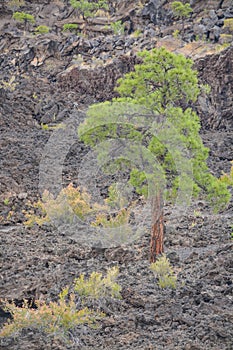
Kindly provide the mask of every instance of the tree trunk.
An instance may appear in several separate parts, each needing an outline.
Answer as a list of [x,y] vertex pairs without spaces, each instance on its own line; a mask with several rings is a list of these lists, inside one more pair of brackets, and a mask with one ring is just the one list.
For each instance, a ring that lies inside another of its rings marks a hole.
[[163,201],[162,194],[160,191],[152,200],[152,227],[151,232],[150,253],[150,262],[152,263],[156,261],[156,257],[164,252],[164,222]]

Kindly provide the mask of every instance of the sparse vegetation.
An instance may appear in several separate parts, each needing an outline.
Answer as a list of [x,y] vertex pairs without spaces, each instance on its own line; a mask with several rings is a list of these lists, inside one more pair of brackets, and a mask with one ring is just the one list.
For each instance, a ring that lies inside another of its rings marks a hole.
[[45,124],[42,123],[41,126],[42,129],[46,131],[51,130],[55,130],[60,129],[64,128],[62,129],[66,128],[66,125],[62,123],[59,123],[55,125],[51,125]]
[[227,18],[225,19],[224,20],[224,28],[228,28],[229,30],[233,32],[233,18]]
[[7,3],[8,4],[6,5],[14,10],[21,7],[25,5],[25,1],[23,0],[11,0]]
[[[130,1],[68,0],[2,0],[0,7],[1,42],[0,119],[1,170],[0,175],[0,240],[1,284],[0,313],[0,348],[7,350],[136,349],[187,349],[232,349],[232,271],[233,222],[231,216],[232,202],[224,209],[233,191],[233,164],[228,163],[231,147],[232,68],[233,19],[226,17],[231,15],[231,0],[227,0],[220,12],[217,5],[225,0],[181,0],[174,3],[194,7],[193,17],[172,14],[171,1],[143,0]],[[199,84],[197,77],[214,85],[210,96],[204,96],[207,89]],[[28,11],[34,20],[21,17],[10,18],[15,11]],[[211,216],[210,205],[221,213]],[[49,188],[37,202],[41,188]],[[109,2],[109,7],[98,8],[97,4]],[[162,255],[164,234],[166,255]],[[117,86],[114,93],[113,84],[118,78]],[[110,95],[118,97],[106,102]],[[150,49],[137,54],[140,49]],[[145,263],[148,258],[155,263]],[[195,58],[195,65],[188,57]],[[182,52],[185,56],[172,54]],[[197,115],[201,111],[201,122]]]
[[179,30],[175,30],[173,33],[173,37],[176,39],[178,39],[180,32]]
[[66,31],[73,32],[77,32],[78,26],[78,24],[74,23],[67,23],[63,25],[63,31],[66,32]]
[[183,4],[183,3],[179,1],[175,1],[171,3],[172,10],[175,16],[182,19],[186,18],[191,14],[192,10],[191,5],[187,3]]
[[182,21],[182,29],[181,33],[183,37],[184,35],[184,23],[185,19],[189,17],[192,12],[192,9],[189,3],[187,3],[183,4],[183,3],[179,1],[175,1],[171,3],[171,7],[175,17],[176,17]]
[[13,19],[17,20],[15,21],[23,22],[26,29],[26,25],[29,23],[33,23],[31,24],[35,23],[35,19],[33,15],[23,12],[15,12],[13,15]]
[[132,34],[133,37],[138,38],[141,34],[142,36],[142,32],[143,33],[141,29],[136,29]]
[[105,213],[101,213],[97,215],[95,221],[91,223],[93,227],[115,228],[126,225],[130,222],[129,221],[130,211],[126,209],[122,208],[116,215],[107,214]]
[[233,38],[233,35],[231,34],[227,34],[224,33],[220,34],[220,40],[221,44],[225,45],[228,44],[228,45],[232,42]]
[[80,219],[84,219],[88,214],[92,214],[103,208],[97,204],[90,205],[91,198],[84,188],[83,192],[78,187],[76,188],[71,184],[66,187],[67,188],[62,189],[58,196],[55,199],[52,194],[47,191],[44,192],[42,199],[32,205],[34,206],[29,211],[25,212],[25,216],[27,219],[24,223],[26,226],[31,227],[35,224],[40,226],[46,223],[51,222],[51,219],[61,223],[72,223],[75,216],[79,217]]
[[115,267],[108,269],[106,277],[103,277],[102,273],[94,272],[90,275],[90,277],[85,279],[82,273],[79,278],[75,279],[74,284],[74,291],[82,298],[90,298],[97,299],[107,297],[111,297],[120,299],[121,297],[120,293],[121,289],[120,285],[115,282],[117,278],[119,273],[118,267]]
[[30,328],[45,332],[52,335],[64,338],[68,340],[70,336],[70,332],[77,327],[84,324],[96,327],[97,321],[104,317],[104,313],[87,308],[79,307],[84,303],[80,303],[75,299],[80,298],[85,303],[86,298],[95,299],[106,298],[108,297],[121,299],[121,287],[116,282],[119,272],[118,267],[113,267],[108,269],[106,276],[104,278],[102,273],[94,272],[86,279],[82,273],[75,281],[72,288],[74,292],[69,294],[69,287],[64,288],[60,294],[57,302],[52,301],[47,304],[41,300],[37,300],[32,304],[25,300],[22,307],[16,306],[15,302],[10,302],[1,300],[2,305],[4,305],[4,310],[10,312],[13,320],[9,320],[3,327],[0,332],[0,337],[18,336],[23,329]]
[[[105,199],[106,205],[100,205],[96,203],[91,203],[91,197],[84,188],[81,192],[79,187],[76,188],[71,184],[63,189],[55,199],[52,194],[47,191],[44,192],[42,199],[29,206],[29,210],[23,212],[26,218],[24,225],[31,228],[35,224],[41,226],[54,220],[57,223],[72,223],[76,215],[79,219],[85,219],[90,218],[91,222],[91,226],[95,227],[114,228],[124,226],[128,224],[131,211],[131,207],[127,208],[123,208],[126,199],[115,198],[116,194],[111,185],[110,192],[110,196]],[[54,128],[43,124],[43,129],[47,131]],[[108,214],[112,207],[114,207],[114,214]]]
[[50,29],[48,26],[44,25],[41,25],[35,28],[35,34],[45,34],[49,33]]
[[7,90],[11,92],[15,91],[17,84],[15,81],[16,77],[15,76],[11,76],[8,81],[4,80],[1,80],[0,83],[0,88],[4,88],[2,89]]
[[156,262],[155,262],[150,265],[150,269],[155,273],[158,278],[158,285],[162,288],[170,288],[175,289],[176,287],[176,283],[177,279],[174,273],[169,261],[166,256],[167,255],[162,255],[162,256],[158,258]]
[[77,309],[77,305],[75,301],[75,294],[68,295],[68,289],[65,289],[60,293],[58,302],[49,302],[47,305],[44,301],[38,300],[34,302],[34,308],[30,303],[25,300],[23,306],[21,307],[16,306],[14,302],[6,302],[2,301],[5,310],[11,313],[13,320],[9,320],[3,327],[0,332],[0,337],[18,336],[22,330],[30,328],[39,330],[55,336],[64,338],[68,340],[71,331],[75,328],[83,324],[86,324],[92,326],[96,325],[98,320],[104,316],[104,314],[87,308]]
[[109,187],[108,192],[108,196],[105,200],[106,204],[113,208],[121,209],[127,206],[128,205],[127,194],[127,188],[124,186],[123,190],[122,187],[121,189],[118,183],[114,183]]
[[77,9],[80,15],[82,16],[84,20],[90,17],[93,17],[97,11],[101,9],[104,10],[108,10],[108,1],[106,0],[99,0],[95,2],[87,0],[70,0],[70,3],[73,8]]
[[221,181],[225,184],[230,187],[230,186],[233,187],[233,161],[231,161],[232,166],[231,167],[229,174],[223,172],[222,176],[220,177],[220,181]]
[[111,24],[110,26],[112,30],[115,35],[123,35],[124,33],[125,26],[124,25],[121,21],[117,21],[112,23]]
[[9,198],[5,198],[3,202],[4,205],[7,206],[9,205],[10,201],[10,199]]

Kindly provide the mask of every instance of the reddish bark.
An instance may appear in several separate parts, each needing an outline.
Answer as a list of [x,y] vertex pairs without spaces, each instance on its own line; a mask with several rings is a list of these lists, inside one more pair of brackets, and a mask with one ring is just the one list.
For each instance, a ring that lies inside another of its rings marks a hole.
[[163,205],[163,201],[161,193],[158,193],[152,200],[152,227],[151,232],[150,253],[150,262],[152,263],[156,261],[156,257],[164,252],[164,218]]

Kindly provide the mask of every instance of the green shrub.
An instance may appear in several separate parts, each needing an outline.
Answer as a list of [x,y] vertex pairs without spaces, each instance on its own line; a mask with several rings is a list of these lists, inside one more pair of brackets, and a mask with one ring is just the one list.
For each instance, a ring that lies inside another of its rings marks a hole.
[[142,30],[140,29],[136,29],[132,34],[133,37],[137,38],[142,34]]
[[231,165],[230,173],[228,174],[223,172],[222,176],[220,177],[220,181],[224,183],[228,186],[229,186],[233,187],[233,161],[231,161],[232,167]]
[[106,297],[121,298],[120,291],[121,293],[121,287],[116,282],[117,276],[118,278],[119,270],[117,266],[112,268],[108,269],[106,277],[102,277],[102,273],[93,272],[87,280],[82,273],[79,278],[75,279],[74,284],[74,291],[82,298],[88,298],[98,299],[102,297]]
[[41,25],[39,26],[35,29],[35,33],[38,34],[47,34],[50,30],[51,29],[47,26],[45,25]]
[[5,198],[3,202],[4,205],[7,206],[8,206],[10,202],[10,198]]
[[233,18],[228,18],[224,20],[224,28],[228,28],[229,30],[233,31]]
[[115,216],[104,213],[101,213],[96,216],[96,219],[92,224],[93,227],[98,227],[100,226],[106,228],[115,228],[126,225],[130,222],[129,221],[130,211],[124,208],[120,210]]
[[176,39],[178,39],[180,32],[179,30],[175,30],[173,33],[173,37]]
[[125,26],[124,25],[121,21],[117,21],[112,23],[111,24],[110,26],[112,30],[115,35],[122,35],[124,34],[124,30]]
[[19,334],[23,329],[30,328],[37,329],[56,336],[68,337],[70,331],[79,325],[86,324],[90,326],[94,326],[99,318],[104,316],[104,314],[85,308],[78,310],[75,301],[75,295],[72,293],[68,299],[68,287],[60,293],[58,302],[51,302],[47,305],[44,301],[38,300],[35,302],[36,308],[32,308],[30,304],[26,300],[21,308],[15,305],[15,303],[3,302],[5,310],[10,312],[13,318],[13,320],[6,323],[0,331],[0,338],[19,335]]
[[172,10],[175,16],[182,19],[186,18],[191,14],[192,10],[192,9],[189,3],[184,4],[181,2],[179,1],[175,1],[171,3]]
[[80,325],[85,324],[91,327],[96,327],[98,320],[106,315],[105,314],[88,308],[78,308],[76,300],[77,297],[83,301],[87,298],[98,299],[102,297],[106,297],[121,298],[120,292],[121,288],[116,282],[119,272],[118,267],[113,267],[108,269],[106,277],[103,277],[101,273],[93,272],[89,279],[85,279],[83,274],[74,281],[73,290],[75,291],[69,295],[69,287],[63,289],[60,294],[57,302],[50,302],[47,304],[43,301],[36,299],[34,309],[29,302],[25,300],[22,307],[16,306],[14,302],[10,302],[1,300],[4,310],[10,312],[13,320],[9,320],[3,327],[0,332],[0,338],[12,336],[18,336],[23,329],[30,328],[45,332],[52,335],[69,339],[70,331]]
[[34,16],[23,12],[15,12],[13,15],[13,19],[15,19],[17,21],[22,22],[26,22],[35,23],[35,19]]
[[78,218],[83,219],[89,214],[93,214],[100,209],[104,208],[95,203],[92,206],[90,203],[91,198],[85,189],[81,192],[79,187],[76,188],[71,184],[66,187],[67,188],[62,189],[58,196],[55,199],[52,194],[47,191],[43,192],[42,200],[40,200],[32,205],[34,206],[28,211],[24,213],[27,220],[24,223],[26,226],[31,227],[35,224],[40,226],[46,223],[48,223],[53,219],[57,220],[62,223],[72,223],[75,216],[80,217]]
[[221,44],[227,44],[231,43],[233,39],[233,35],[232,34],[228,34],[222,33],[224,34],[220,34],[220,40]]
[[[81,192],[79,187],[76,188],[71,184],[64,188],[63,188],[56,198],[48,191],[43,192],[42,199],[30,205],[28,210],[23,212],[26,218],[24,225],[31,228],[35,224],[41,226],[54,220],[60,223],[72,223],[76,215],[79,219],[90,219],[91,225],[94,227],[117,228],[128,224],[131,210],[134,204],[129,208],[126,209],[122,207],[127,203],[125,198],[121,197],[121,195],[114,186],[111,186],[109,190],[109,197],[105,201],[106,205],[101,205],[97,203],[91,203],[91,197],[84,188]],[[42,123],[42,127],[45,131],[57,128],[62,127],[62,124],[52,127]],[[110,209],[113,205],[116,210],[116,215],[109,214]]]
[[99,0],[95,2],[86,0],[70,0],[70,3],[72,7],[78,10],[84,19],[94,16],[95,13],[100,9],[108,10],[108,1],[106,0]]
[[184,22],[186,17],[187,19],[190,15],[192,11],[191,5],[187,3],[183,4],[183,3],[179,1],[175,1],[171,3],[171,7],[174,15],[176,17],[182,21],[182,28],[181,32],[183,38],[184,35]]
[[123,208],[127,206],[128,202],[127,193],[131,193],[129,192],[133,189],[126,184],[124,184],[123,188],[120,184],[116,183],[113,183],[108,189],[108,196],[105,200],[105,203],[112,208],[122,209]]
[[157,259],[158,260],[150,265],[150,269],[155,273],[158,278],[158,285],[162,288],[170,288],[175,289],[176,287],[176,283],[177,279],[173,272],[173,270],[171,266],[169,261],[165,255],[162,255],[161,257]]
[[76,32],[78,28],[78,24],[72,23],[67,23],[63,25],[63,31],[68,31],[72,32],[72,31]]

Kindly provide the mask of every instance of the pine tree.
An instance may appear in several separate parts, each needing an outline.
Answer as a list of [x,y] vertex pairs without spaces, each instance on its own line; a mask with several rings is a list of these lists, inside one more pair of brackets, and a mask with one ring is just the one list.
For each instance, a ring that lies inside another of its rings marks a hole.
[[[183,192],[190,193],[190,189],[194,196],[205,195],[215,210],[220,210],[229,202],[230,194],[225,184],[211,174],[206,163],[208,156],[208,150],[203,144],[199,134],[200,128],[200,121],[198,116],[191,107],[191,103],[196,101],[199,94],[203,91],[208,90],[206,86],[201,86],[198,82],[197,71],[193,70],[193,62],[182,55],[168,52],[164,47],[139,53],[142,63],[135,66],[135,70],[118,80],[118,85],[116,89],[120,96],[112,101],[92,105],[88,111],[86,120],[79,128],[79,137],[87,144],[94,147],[101,142],[100,148],[96,148],[100,158],[108,159],[109,148],[112,140],[127,140],[124,145],[126,149],[118,160],[112,160],[110,154],[108,171],[113,172],[118,168],[122,166],[130,170],[129,183],[134,186],[136,192],[150,199],[152,210],[152,221],[150,251],[150,261],[154,263],[157,255],[164,252],[164,216],[163,205],[165,197],[173,199],[179,197],[179,189],[183,188]],[[138,165],[143,157],[144,168]]]
[[27,25],[30,23],[35,23],[35,19],[33,15],[27,13],[21,12],[17,12],[13,13],[13,19],[17,20],[15,21],[23,22],[24,24],[24,29],[26,30]]
[[189,3],[183,4],[183,3],[179,1],[175,1],[171,3],[172,10],[175,16],[176,17],[181,19],[182,23],[182,37],[184,37],[184,24],[185,18],[188,18],[192,12],[192,9]]
[[82,16],[84,20],[88,18],[88,17],[92,17],[97,10],[102,9],[108,10],[108,4],[107,0],[98,0],[94,1],[86,0],[70,0],[70,3],[73,8],[78,10],[79,12]]

